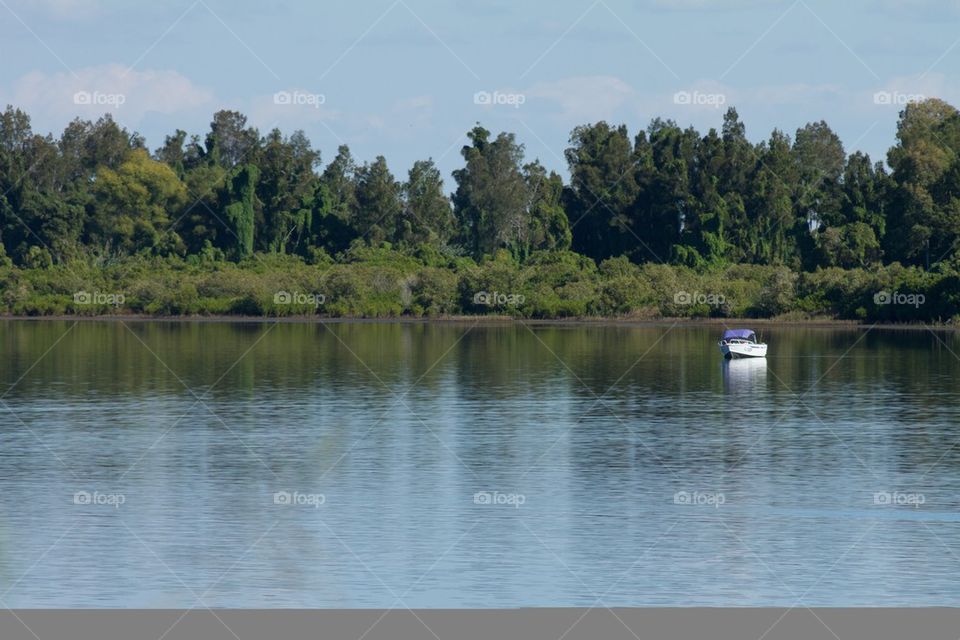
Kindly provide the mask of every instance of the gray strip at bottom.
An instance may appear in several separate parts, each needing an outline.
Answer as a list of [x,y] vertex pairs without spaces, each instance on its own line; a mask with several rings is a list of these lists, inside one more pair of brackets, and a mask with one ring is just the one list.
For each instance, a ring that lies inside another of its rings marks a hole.
[[0,610],[0,637],[4,640],[396,640],[511,640],[887,640],[957,640],[960,635],[960,609],[830,609],[782,608],[750,609],[657,608],[641,609],[568,609],[474,610],[188,610]]

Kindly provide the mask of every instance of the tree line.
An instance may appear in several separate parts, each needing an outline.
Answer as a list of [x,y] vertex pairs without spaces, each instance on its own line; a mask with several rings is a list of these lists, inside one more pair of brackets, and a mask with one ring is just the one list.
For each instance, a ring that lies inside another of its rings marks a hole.
[[960,215],[960,111],[939,99],[908,104],[899,116],[896,139],[883,164],[860,152],[847,153],[838,135],[824,121],[807,124],[791,136],[777,129],[763,142],[752,143],[735,108],[726,112],[721,129],[704,133],[658,118],[632,137],[627,126],[600,122],[574,128],[565,153],[570,181],[527,157],[513,133],[495,134],[478,125],[469,132],[461,167],[452,173],[454,192],[447,194],[441,172],[431,159],[418,161],[399,179],[382,156],[360,164],[344,144],[326,165],[303,131],[261,133],[236,111],[219,111],[202,137],[178,130],[151,153],[141,135],[127,130],[107,115],[94,122],[76,118],[58,137],[34,133],[27,113],[8,105],[0,118],[0,262],[36,269],[83,257],[116,258],[133,255],[176,256],[240,262],[256,254],[298,255],[309,262],[338,256],[355,247],[429,248],[453,256],[481,257],[506,252],[521,263],[537,251],[572,250],[597,262],[622,255],[634,263],[667,263],[705,270],[737,264],[784,266],[799,272],[831,267],[860,268],[897,263],[928,268],[956,266]]

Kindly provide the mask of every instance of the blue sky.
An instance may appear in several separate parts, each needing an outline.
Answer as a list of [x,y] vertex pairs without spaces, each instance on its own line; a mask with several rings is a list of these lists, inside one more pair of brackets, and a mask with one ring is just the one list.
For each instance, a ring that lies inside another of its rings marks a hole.
[[347,142],[360,161],[384,154],[395,174],[402,177],[414,160],[433,156],[447,175],[458,166],[465,132],[479,121],[489,129],[513,131],[526,146],[528,156],[565,173],[563,151],[573,126],[602,119],[627,124],[633,134],[659,115],[702,130],[720,125],[725,106],[736,105],[753,140],[763,139],[776,127],[791,134],[806,122],[824,119],[839,133],[848,150],[861,149],[881,160],[892,143],[901,102],[916,96],[935,96],[960,105],[960,0],[564,0],[544,2],[404,0],[328,1],[181,0],[149,3],[132,0],[0,0],[0,101],[28,110],[38,131],[58,133],[70,119],[111,111],[121,123],[144,134],[153,149],[175,128],[205,134],[212,112],[224,107],[243,111],[259,128],[304,129],[327,162],[340,142]]

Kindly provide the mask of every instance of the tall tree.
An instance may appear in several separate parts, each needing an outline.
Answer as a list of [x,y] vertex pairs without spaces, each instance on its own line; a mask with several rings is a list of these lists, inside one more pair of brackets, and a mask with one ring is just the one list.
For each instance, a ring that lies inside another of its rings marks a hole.
[[513,134],[501,133],[491,142],[489,130],[477,125],[468,135],[472,145],[463,147],[462,154],[466,162],[465,167],[453,173],[458,186],[453,198],[455,211],[465,244],[476,257],[494,253],[497,249],[506,248],[517,254],[527,242],[526,234],[529,226],[527,206],[528,202],[527,186],[522,167],[524,151],[523,146],[517,143]]
[[350,223],[352,213],[356,207],[356,167],[348,145],[341,145],[336,156],[324,170],[320,177],[315,195],[311,229],[311,246],[335,252],[345,250],[356,235]]
[[116,171],[104,166],[98,171],[93,190],[96,200],[95,214],[90,221],[87,232],[91,242],[128,253],[147,249],[180,250],[179,242],[170,226],[170,212],[178,210],[187,198],[185,186],[169,166],[151,159],[144,149],[135,149]]
[[564,187],[562,179],[556,172],[549,172],[538,162],[526,164],[524,172],[529,200],[528,209],[529,227],[526,234],[527,241],[524,254],[539,250],[568,250],[572,242],[572,235],[568,218],[563,207],[563,197]]
[[680,239],[673,252],[673,259],[689,266],[719,265],[728,259],[731,247],[728,238],[731,222],[727,203],[720,192],[719,183],[724,160],[723,142],[716,130],[712,129],[699,142],[693,165],[690,170],[690,197],[685,204],[680,223]]
[[400,244],[409,246],[427,243],[444,246],[455,234],[455,221],[450,202],[444,191],[441,173],[432,160],[416,161],[408,174],[408,178],[403,187],[403,208],[398,221],[397,240]]
[[746,136],[746,127],[740,119],[737,110],[732,107],[725,112],[721,134],[724,149],[725,161],[721,166],[718,189],[724,195],[731,193],[743,194],[747,193],[752,175],[755,169],[757,158],[757,152]]
[[605,122],[575,127],[570,138],[570,146],[566,151],[566,158],[570,169],[571,181],[566,197],[567,214],[572,226],[574,250],[598,260],[631,252],[636,243],[631,227],[633,223],[631,212],[639,192],[637,177],[653,160],[647,156],[648,146],[644,135],[638,136],[636,153],[631,145],[626,126],[612,127]]
[[254,231],[258,201],[256,194],[256,188],[260,172],[257,166],[252,164],[237,166],[231,174],[225,194],[228,203],[224,210],[230,236],[226,238],[229,243],[230,254],[241,260],[253,255],[255,239]]
[[808,269],[814,266],[837,266],[846,268],[865,267],[880,260],[882,254],[880,242],[885,234],[885,206],[883,201],[886,191],[888,180],[882,165],[872,165],[869,156],[857,151],[848,158],[841,181],[839,210],[836,215],[826,218],[816,235],[816,251],[810,253],[807,262]]
[[673,121],[664,121],[658,118],[653,121],[647,131],[652,167],[641,165],[640,170],[643,176],[636,181],[642,186],[632,214],[637,247],[634,252],[635,260],[644,261],[665,262],[670,258],[679,239],[687,218],[696,207],[690,189],[690,172],[695,163],[698,135],[693,129],[681,130]]
[[789,264],[796,267],[801,249],[797,244],[811,235],[803,214],[798,215],[795,209],[795,199],[801,181],[799,166],[794,157],[790,137],[778,130],[774,130],[768,141],[757,148],[757,159],[746,201],[746,221],[738,224],[743,260],[763,264]]
[[247,126],[247,117],[237,111],[222,110],[215,113],[210,126],[210,130],[206,137],[206,150],[214,162],[227,169],[231,169],[242,163],[256,163],[258,159],[256,155],[260,145],[260,137],[258,131],[254,128]]
[[901,113],[897,130],[898,144],[889,151],[888,158],[897,186],[891,194],[888,225],[891,231],[887,236],[887,251],[892,258],[914,264],[932,265],[956,253],[960,226],[955,202],[958,191],[957,182],[958,174],[950,169],[957,164],[960,147],[960,114],[952,107],[939,99],[930,99],[920,103],[910,103]]
[[33,133],[28,115],[9,106],[0,116],[0,258],[9,255],[21,262],[26,262],[28,255],[43,256],[39,262],[48,264],[58,258],[68,258],[78,252],[85,211],[86,198],[85,191],[78,193],[79,185],[68,172],[58,147],[51,136],[41,136]]
[[373,163],[364,164],[356,171],[356,191],[355,208],[351,217],[351,222],[357,235],[375,246],[394,239],[399,218],[402,211],[401,186],[391,173],[383,156],[378,156]]
[[298,131],[286,139],[278,129],[274,129],[265,139],[260,155],[260,178],[257,184],[257,196],[262,205],[262,219],[258,223],[260,233],[257,242],[258,248],[265,251],[283,253],[297,251],[301,242],[311,226],[313,200],[317,185],[317,178],[313,168],[319,160],[319,154],[313,150],[303,131]]

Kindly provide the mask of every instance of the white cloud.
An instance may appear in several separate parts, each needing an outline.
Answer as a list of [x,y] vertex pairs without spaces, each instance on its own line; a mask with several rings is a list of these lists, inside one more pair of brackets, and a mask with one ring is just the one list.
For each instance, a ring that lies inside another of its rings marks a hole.
[[859,99],[864,106],[900,110],[909,102],[921,101],[928,98],[939,98],[951,104],[960,104],[960,84],[942,73],[929,73],[922,76],[903,76],[891,78],[883,85],[868,93],[864,93]]
[[611,76],[585,76],[535,84],[525,92],[528,99],[524,108],[532,108],[544,101],[556,106],[555,116],[557,120],[574,124],[603,120],[618,121],[629,120],[636,115],[646,120],[655,117],[678,117],[683,120],[691,117],[697,120],[707,117],[712,119],[730,107],[752,108],[809,107],[821,108],[827,106],[849,108],[862,101],[862,93],[838,85],[794,83],[743,87],[735,87],[712,80],[702,80],[676,87],[673,91],[656,93],[639,91],[619,78]]
[[361,137],[375,139],[380,136],[388,136],[393,140],[421,143],[423,134],[432,130],[435,124],[435,99],[430,95],[419,95],[397,101],[384,113],[354,113],[344,118],[344,126],[358,132]]
[[272,94],[255,96],[249,105],[242,105],[237,108],[242,112],[249,115],[250,121],[263,129],[277,127],[287,133],[308,125],[322,122],[331,123],[341,119],[341,112],[335,108],[336,96],[328,96],[312,89],[301,87],[285,87]]
[[79,69],[75,73],[65,72],[53,73],[31,72],[14,83],[12,90],[1,95],[4,102],[26,110],[36,121],[52,128],[60,126],[76,117],[94,119],[106,112],[112,113],[116,120],[129,127],[134,127],[149,113],[172,114],[210,106],[213,102],[213,95],[209,90],[195,86],[189,79],[174,71],[166,70],[129,71],[123,65],[110,64]]
[[432,95],[420,95],[397,102],[393,108],[393,114],[399,124],[407,128],[418,130],[429,128],[433,124],[435,102]]
[[808,119],[855,118],[882,116],[882,109],[901,108],[908,101],[936,97],[953,104],[960,104],[960,83],[943,74],[929,73],[922,77],[914,76],[896,77],[874,87],[853,87],[832,83],[785,83],[748,86],[733,86],[712,80],[702,80],[676,87],[671,91],[646,92],[638,90],[619,78],[611,76],[574,77],[536,84],[526,91],[527,101],[523,108],[545,113],[554,120],[571,126],[601,120],[616,122],[646,122],[655,117],[673,118],[682,123],[692,123],[700,127],[714,126],[727,108],[734,107],[743,112],[775,114],[779,113],[804,114]]
[[636,97],[635,91],[625,81],[613,76],[581,76],[565,78],[554,81],[537,83],[524,92],[527,98],[527,106],[539,101],[547,101],[556,104],[559,110],[555,117],[565,121],[570,120],[580,123],[612,119],[618,109]]
[[419,95],[400,99],[382,106],[382,110],[375,111],[363,106],[342,102],[343,97],[336,94],[324,95],[305,89],[288,88],[282,92],[290,95],[277,100],[277,94],[261,95],[226,108],[234,108],[249,116],[249,122],[263,133],[275,127],[288,135],[298,129],[303,129],[316,144],[325,139],[327,146],[348,143],[353,150],[363,148],[367,142],[375,142],[374,153],[384,153],[383,140],[400,141],[419,145],[424,143],[424,132],[433,130],[435,123],[435,98],[431,95]]
[[[932,79],[919,86],[909,79],[902,79],[872,90],[852,88],[832,83],[811,84],[807,83],[792,83],[734,87],[711,81],[703,81],[683,87],[672,96],[662,96],[659,100],[661,112],[667,103],[684,108],[680,113],[697,112],[708,113],[719,108],[733,107],[754,109],[775,108],[792,108],[822,110],[829,109],[838,112],[861,112],[873,105],[873,92],[884,90],[917,93],[927,90],[935,96]],[[690,99],[677,100],[678,92],[689,95]],[[648,103],[656,113],[656,103]],[[675,109],[670,109],[669,113],[677,113]]]
[[696,82],[682,87],[671,94],[661,97],[654,101],[644,100],[641,104],[644,112],[652,117],[670,115],[679,113],[684,114],[702,113],[709,114],[723,113],[728,107],[732,106],[736,96],[732,88],[712,80]]

